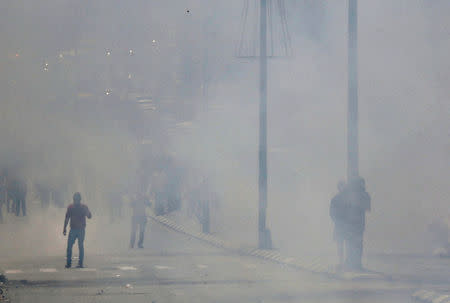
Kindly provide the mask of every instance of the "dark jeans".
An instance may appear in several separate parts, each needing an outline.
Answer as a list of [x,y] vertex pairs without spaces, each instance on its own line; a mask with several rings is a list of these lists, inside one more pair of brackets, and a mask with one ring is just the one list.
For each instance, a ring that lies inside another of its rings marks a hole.
[[362,268],[363,241],[363,231],[357,231],[352,233],[346,242],[346,252],[347,256],[346,260],[346,264],[349,269],[356,270],[361,270]]
[[143,246],[145,227],[147,222],[147,218],[144,216],[133,216],[131,222],[131,230],[130,243],[130,247],[133,248],[135,243],[136,233],[136,231],[139,225],[139,234],[138,247],[142,247]]
[[76,239],[78,239],[79,255],[79,260],[78,264],[82,266],[83,265],[84,253],[84,246],[85,230],[84,228],[82,229],[71,229],[69,233],[68,239],[67,252],[67,265],[71,266],[72,256],[72,248],[74,244]]
[[15,209],[16,216],[19,216],[20,214],[20,209],[22,209],[22,215],[25,216],[26,216],[26,199],[24,198],[20,198],[16,200],[16,205],[15,203],[16,211]]
[[202,204],[202,215],[201,215],[202,231],[204,233],[210,233],[210,216],[209,201],[204,201],[200,204]]

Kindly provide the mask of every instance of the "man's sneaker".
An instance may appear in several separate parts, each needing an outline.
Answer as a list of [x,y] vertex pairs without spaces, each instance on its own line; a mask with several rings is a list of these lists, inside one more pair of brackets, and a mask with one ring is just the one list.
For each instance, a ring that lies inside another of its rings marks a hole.
[[66,264],[65,267],[66,268],[71,268],[71,265],[70,264]]
[[81,264],[80,264],[75,267],[77,268],[83,268],[85,267]]
[[143,245],[139,245],[138,248],[143,249],[144,248]]

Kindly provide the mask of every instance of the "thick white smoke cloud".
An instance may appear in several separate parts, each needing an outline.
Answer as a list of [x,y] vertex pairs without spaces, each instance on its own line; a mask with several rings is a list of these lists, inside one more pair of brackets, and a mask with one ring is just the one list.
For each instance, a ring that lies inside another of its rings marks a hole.
[[[366,239],[368,252],[428,252],[430,243],[426,241],[428,225],[439,215],[447,216],[449,151],[448,146],[449,113],[448,90],[444,82],[448,77],[448,65],[445,52],[450,46],[445,38],[450,25],[442,12],[450,8],[443,2],[431,4],[421,1],[379,2],[360,2],[359,9],[360,157],[361,175],[366,178],[368,190],[373,197],[373,211],[368,216]],[[323,252],[332,249],[332,226],[328,216],[329,200],[336,190],[337,180],[345,178],[346,140],[346,66],[347,26],[345,1],[323,3],[323,19],[309,19],[304,26],[291,27],[295,58],[284,60],[273,60],[269,65],[269,195],[268,223],[272,230],[275,245],[288,251]],[[245,242],[256,241],[257,185],[257,133],[258,71],[256,63],[243,63],[231,56],[230,40],[223,39],[230,66],[239,71],[231,77],[215,83],[216,88],[210,102],[222,110],[211,110],[199,114],[196,128],[192,135],[183,135],[177,150],[190,155],[189,159],[213,178],[223,200],[221,231],[236,239],[246,234]],[[291,20],[302,14],[307,7],[297,3],[289,16]],[[311,37],[307,29],[316,26],[322,28],[321,35]],[[299,26],[299,20],[291,23]]]
[[[247,245],[256,244],[257,227],[258,61],[235,59],[235,48],[239,38],[239,23],[243,1],[205,1],[136,2],[136,6],[120,1],[100,1],[80,11],[84,21],[78,37],[75,24],[68,43],[79,38],[80,49],[85,48],[88,39],[100,63],[106,48],[119,49],[135,48],[138,65],[145,66],[139,86],[157,100],[173,100],[170,104],[156,105],[173,109],[177,113],[163,119],[154,114],[146,123],[129,126],[142,117],[133,110],[100,102],[92,106],[76,103],[73,97],[76,91],[71,84],[70,67],[60,71],[58,83],[51,82],[42,72],[41,65],[46,52],[57,47],[42,33],[53,27],[51,22],[42,20],[69,8],[61,4],[52,11],[43,9],[56,3],[49,0],[35,10],[24,0],[2,4],[1,32],[3,53],[13,57],[17,50],[24,61],[18,65],[10,57],[1,60],[1,161],[13,165],[21,161],[22,174],[48,184],[66,178],[73,188],[86,192],[88,199],[105,213],[103,193],[130,183],[139,165],[139,154],[134,147],[141,133],[150,134],[155,149],[171,152],[180,163],[191,171],[191,178],[206,177],[221,199],[220,208],[215,209],[213,228],[220,235]],[[360,172],[372,197],[372,213],[368,214],[366,240],[368,252],[427,251],[426,235],[427,225],[438,216],[447,216],[449,165],[449,66],[448,59],[450,22],[447,17],[450,7],[447,1],[406,0],[398,1],[359,1],[359,78]],[[303,1],[286,1],[294,56],[290,58],[271,60],[269,66],[268,140],[269,146],[269,194],[268,225],[272,230],[274,245],[291,253],[328,253],[333,249],[332,226],[328,213],[329,201],[336,190],[337,181],[345,178],[346,164],[347,32],[346,1]],[[106,80],[102,64],[87,68],[85,78]],[[170,123],[193,118],[192,127],[174,126]],[[116,71],[126,63],[118,61]],[[95,87],[101,94],[105,87]],[[203,89],[208,80],[208,90]]]

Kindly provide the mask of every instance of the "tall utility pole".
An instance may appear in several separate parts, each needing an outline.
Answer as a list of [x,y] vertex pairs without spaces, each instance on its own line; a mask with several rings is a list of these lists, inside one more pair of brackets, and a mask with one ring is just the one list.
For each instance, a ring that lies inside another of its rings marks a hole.
[[[259,173],[258,174],[258,245],[260,249],[272,249],[272,243],[270,230],[266,226],[266,218],[268,199],[268,192],[267,151],[267,63],[269,57],[282,56],[290,56],[291,52],[291,42],[288,27],[286,10],[284,0],[245,0],[243,9],[242,20],[242,30],[240,42],[237,48],[237,57],[242,58],[256,58],[259,56],[260,77],[259,86],[260,99],[259,110],[259,137],[258,160]],[[273,28],[274,20],[278,15],[279,19],[279,25],[280,33],[279,37],[281,44],[280,55],[275,55],[274,40],[278,37],[275,37]],[[251,20],[248,17],[252,12],[250,1],[254,2],[255,4],[259,3],[259,21],[257,9],[254,15],[256,20]],[[245,35],[250,34],[250,43],[246,42]],[[259,54],[257,39],[259,34]],[[270,47],[268,50],[268,39]],[[259,22],[259,33],[258,33],[258,24]]]
[[264,249],[269,249],[272,247],[270,231],[266,227],[267,194],[267,0],[260,0],[260,53],[259,57],[260,65],[260,94],[259,117],[259,212],[258,214],[259,248]]
[[357,53],[357,0],[349,0],[348,3],[349,7],[348,8],[348,97],[347,136],[348,134],[347,143],[347,181],[350,182],[359,176],[358,157],[358,71],[357,60],[358,62]]

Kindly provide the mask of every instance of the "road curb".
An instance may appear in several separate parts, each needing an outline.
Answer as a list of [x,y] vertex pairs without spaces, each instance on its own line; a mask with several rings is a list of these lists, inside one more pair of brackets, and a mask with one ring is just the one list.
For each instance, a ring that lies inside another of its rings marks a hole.
[[[311,260],[307,260],[300,258],[286,257],[273,250],[249,249],[244,249],[211,235],[189,230],[182,226],[163,216],[148,215],[148,217],[154,221],[168,228],[216,247],[241,255],[250,256],[269,261],[300,270],[318,274],[323,274],[329,277],[346,280],[361,280],[386,279],[383,275],[376,273],[336,272],[332,266],[324,265],[320,260],[320,258],[315,258]],[[432,302],[435,303],[444,303],[442,302]]]
[[424,303],[450,303],[450,293],[445,294],[432,291],[424,290],[420,290],[415,292],[412,296],[413,300]]

